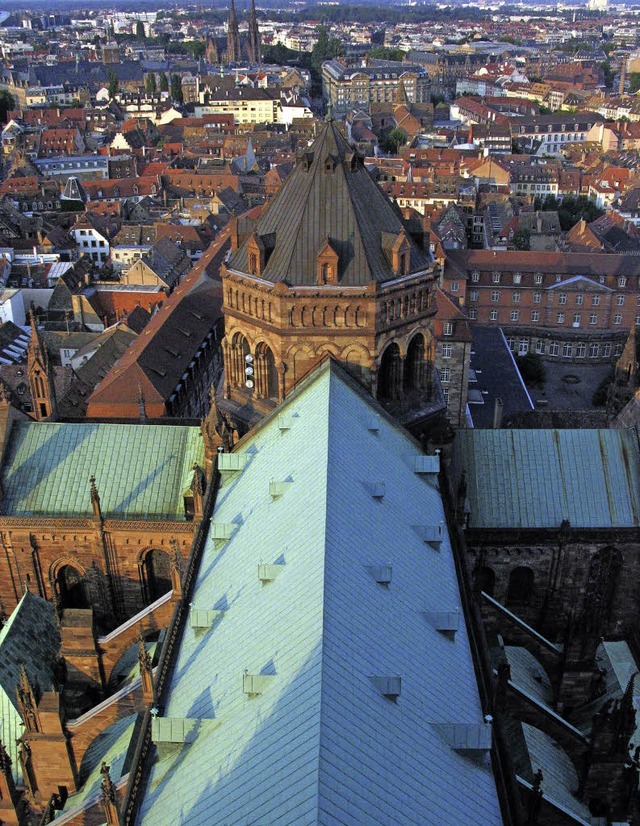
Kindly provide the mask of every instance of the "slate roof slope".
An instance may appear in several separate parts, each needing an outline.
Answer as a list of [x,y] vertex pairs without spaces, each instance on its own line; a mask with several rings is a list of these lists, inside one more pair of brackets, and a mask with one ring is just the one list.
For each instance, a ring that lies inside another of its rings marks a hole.
[[635,431],[595,429],[591,430],[503,430],[462,430],[457,432],[454,450],[454,462],[458,473],[465,469],[468,486],[467,494],[471,509],[469,528],[559,528],[563,519],[568,519],[573,527],[623,528],[640,526],[640,454]]
[[20,670],[23,663],[34,690],[41,692],[54,688],[53,676],[57,663],[60,644],[60,635],[55,623],[53,605],[47,601],[26,591],[7,622],[0,630],[0,737],[12,760],[12,771],[17,782],[21,782],[22,776],[16,740],[23,732],[22,721],[16,707],[16,689],[20,680]]
[[103,762],[109,766],[111,780],[116,783],[129,771],[136,739],[136,728],[139,724],[139,714],[132,714],[118,720],[99,734],[92,742],[85,753],[79,771],[80,790],[69,796],[55,819],[70,818],[74,812],[79,813],[98,803],[102,796],[101,787],[103,778],[101,768]]
[[[192,598],[193,608],[225,611],[212,629],[196,634],[187,622],[177,655],[164,716],[197,719],[196,741],[170,753],[162,752],[153,766],[138,816],[138,823],[329,824],[498,824],[502,821],[489,762],[469,760],[445,744],[431,723],[483,723],[465,623],[452,640],[434,629],[422,612],[453,609],[461,603],[447,531],[438,552],[423,542],[415,523],[439,524],[445,518],[438,489],[413,471],[420,448],[331,361],[324,361],[279,408],[234,448],[248,459],[244,471],[222,485],[211,523],[234,525],[227,543],[208,538]],[[380,695],[370,677],[377,675],[401,676],[401,694],[396,704]],[[268,684],[259,696],[245,696],[242,677],[244,671],[267,676]],[[393,581],[388,588],[378,584],[369,567],[392,563]],[[258,564],[281,564],[276,580],[262,586],[258,578]],[[372,497],[371,484],[381,480],[387,485],[382,500]],[[270,481],[288,483],[282,495],[271,497]],[[377,432],[367,429],[373,414],[379,415]]]
[[198,427],[159,425],[130,425],[114,424],[13,422],[0,476],[5,494],[1,510],[4,516],[66,516],[83,517],[92,515],[89,480],[95,474],[103,514],[117,518],[184,519],[183,493],[192,481],[194,461],[203,466],[203,446]]
[[496,399],[501,399],[503,404],[503,420],[508,421],[515,415],[533,410],[534,406],[503,332],[502,328],[474,325],[471,330],[473,341],[470,362],[471,372],[468,387],[468,410],[475,428],[489,428],[493,426]]
[[579,787],[579,778],[576,770],[571,760],[565,751],[550,737],[539,729],[526,723],[520,723],[528,752],[531,768],[533,776],[540,769],[543,773],[543,789],[546,796],[555,802],[560,804],[586,822],[592,822],[588,807],[573,794]]
[[[275,244],[260,277],[271,282],[285,281],[289,285],[317,286],[317,258],[327,239],[339,257],[338,279],[341,286],[363,286],[369,283],[390,281],[397,277],[383,249],[383,233],[398,235],[403,228],[400,212],[390,202],[370,176],[361,162],[333,122],[328,122],[305,153],[272,201],[262,213],[254,231],[261,237],[269,237],[269,244]],[[411,273],[430,268],[432,261],[429,251],[421,250],[411,241],[410,268]],[[248,272],[246,240],[230,260],[228,269]]]
[[100,417],[110,414],[104,412],[117,404],[137,403],[141,389],[147,404],[155,402],[162,404],[167,402],[203,341],[219,322],[221,315],[222,294],[218,273],[230,244],[229,229],[224,229],[152,318],[143,331],[95,389],[89,400],[88,415]]

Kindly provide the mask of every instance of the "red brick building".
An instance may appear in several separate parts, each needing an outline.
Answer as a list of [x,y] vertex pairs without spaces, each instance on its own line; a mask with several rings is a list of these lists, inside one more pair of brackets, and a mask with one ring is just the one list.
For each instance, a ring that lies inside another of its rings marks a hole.
[[460,294],[460,284],[465,283],[467,312],[471,322],[502,326],[512,349],[522,354],[531,351],[547,356],[569,359],[606,360],[620,354],[630,328],[640,323],[640,292],[637,259],[630,255],[476,250],[452,250],[447,252],[444,274],[445,289]]

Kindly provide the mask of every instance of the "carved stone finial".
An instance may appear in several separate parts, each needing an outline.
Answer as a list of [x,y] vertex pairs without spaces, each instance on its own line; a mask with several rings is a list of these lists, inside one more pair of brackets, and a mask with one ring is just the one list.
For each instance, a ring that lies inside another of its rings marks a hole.
[[194,493],[203,496],[204,494],[204,481],[202,473],[197,463],[193,463],[193,473],[194,471],[192,487]]
[[95,476],[93,474],[90,478],[90,489],[91,501],[93,512],[94,517],[100,518],[102,517],[101,510],[100,498],[98,490],[96,484]]
[[152,667],[151,658],[145,646],[143,638],[140,635],[137,640],[138,644],[138,660],[141,673],[151,673]]
[[23,664],[21,666],[19,683],[17,687],[17,701],[18,709],[22,717],[27,732],[39,732],[36,697],[25,668]]
[[116,788],[110,776],[110,767],[103,761],[100,770],[102,776],[101,787],[102,799],[105,804],[116,802]]
[[174,538],[170,542],[171,551],[170,560],[170,571],[172,590],[173,593],[172,600],[177,601],[182,598],[182,557],[178,543]]

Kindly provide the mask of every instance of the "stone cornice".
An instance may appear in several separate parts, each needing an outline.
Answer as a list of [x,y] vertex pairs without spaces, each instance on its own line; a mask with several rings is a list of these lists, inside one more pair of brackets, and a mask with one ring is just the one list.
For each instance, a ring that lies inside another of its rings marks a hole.
[[75,529],[86,531],[91,531],[101,528],[112,532],[121,531],[166,531],[182,533],[193,533],[199,522],[192,522],[161,520],[119,520],[107,519],[102,525],[91,518],[83,519],[59,517],[43,517],[39,516],[23,517],[0,516],[0,530],[22,529],[39,530],[49,529],[56,532]]

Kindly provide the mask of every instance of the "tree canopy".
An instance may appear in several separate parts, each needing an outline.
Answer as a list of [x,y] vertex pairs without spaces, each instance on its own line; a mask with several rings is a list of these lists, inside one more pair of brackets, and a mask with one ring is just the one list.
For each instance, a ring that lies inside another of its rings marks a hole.
[[324,61],[340,56],[344,54],[344,47],[339,38],[329,37],[329,32],[326,26],[317,26],[316,32],[319,38],[313,48],[311,55],[311,64],[312,68],[319,72]]
[[171,76],[170,93],[173,100],[179,103],[183,103],[183,96],[181,79],[178,74],[172,74]]
[[382,147],[384,151],[393,154],[397,154],[399,147],[404,146],[407,141],[407,135],[401,128],[395,128],[386,135],[382,142]]
[[15,109],[15,102],[13,96],[6,90],[0,90],[0,121],[4,123],[7,119],[8,112]]
[[595,220],[604,214],[604,210],[600,209],[593,200],[583,195],[577,196],[567,195],[560,201],[553,196],[547,196],[543,199],[535,198],[535,209],[558,211],[560,226],[563,231],[568,231],[579,221],[584,219],[588,223]]
[[119,89],[119,81],[113,69],[109,69],[108,74],[108,86],[107,86],[110,99],[113,99],[116,95]]

